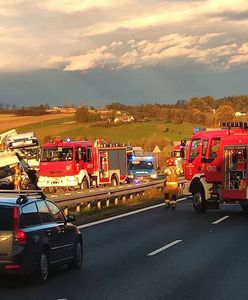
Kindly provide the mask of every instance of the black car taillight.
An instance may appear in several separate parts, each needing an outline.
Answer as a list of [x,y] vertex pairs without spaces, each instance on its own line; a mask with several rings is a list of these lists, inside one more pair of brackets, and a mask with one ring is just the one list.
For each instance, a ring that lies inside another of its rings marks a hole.
[[17,207],[14,207],[13,213],[14,227],[14,238],[16,242],[20,245],[25,245],[26,243],[26,234],[23,230],[19,229],[19,211]]
[[23,231],[19,229],[18,229],[16,230],[15,231],[15,239],[19,245],[25,245],[26,243],[26,233]]

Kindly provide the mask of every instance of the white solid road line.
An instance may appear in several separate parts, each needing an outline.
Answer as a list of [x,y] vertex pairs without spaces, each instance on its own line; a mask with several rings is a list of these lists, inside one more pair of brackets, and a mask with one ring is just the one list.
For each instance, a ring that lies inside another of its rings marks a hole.
[[189,199],[186,197],[182,198],[179,199],[175,201],[178,202],[179,202]]
[[175,240],[175,241],[168,244],[146,255],[149,256],[153,256],[173,246],[183,241],[184,240]]
[[225,216],[211,223],[215,225],[218,224],[226,219],[230,217],[231,216]]
[[155,208],[160,207],[164,205],[164,203],[160,204],[152,206],[137,210],[127,213],[123,214],[108,218],[97,221],[90,223],[79,226],[77,226],[79,229],[88,227],[96,225],[107,222],[121,218],[122,218],[139,213],[145,211],[150,210]]
[[[114,220],[122,218],[139,213],[156,208],[163,206],[164,206],[164,203],[163,203],[152,206],[146,207],[142,209],[140,209],[127,213],[126,213],[112,217],[104,219],[90,223],[89,223],[82,225],[76,227],[80,228],[78,229],[85,228],[100,224]],[[176,201],[178,202],[188,199],[186,198],[181,198]]]

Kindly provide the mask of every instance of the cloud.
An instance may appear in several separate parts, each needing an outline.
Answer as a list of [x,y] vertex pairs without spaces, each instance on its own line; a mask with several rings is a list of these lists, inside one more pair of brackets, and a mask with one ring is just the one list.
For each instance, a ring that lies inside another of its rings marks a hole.
[[247,64],[248,62],[248,42],[246,43],[245,43],[237,50],[237,54],[232,56],[229,61],[228,63],[230,66],[243,64]]
[[95,49],[92,49],[80,54],[68,57],[51,57],[47,66],[60,67],[65,71],[79,71],[84,72],[93,69],[101,68],[118,69],[128,67],[138,68],[160,64],[174,64],[176,68],[182,59],[190,60],[196,63],[206,64],[215,68],[218,67],[224,69],[228,68],[228,62],[237,52],[238,46],[234,43],[223,44],[214,46],[208,44],[213,43],[221,37],[223,33],[212,33],[201,36],[197,35],[190,35],[188,36],[176,34],[171,34],[152,40],[130,40],[125,42],[121,41],[113,41],[108,45],[104,45]]
[[21,5],[26,0],[1,0],[0,9],[0,16],[14,16],[19,14],[20,13],[18,7],[19,9],[19,5]]
[[40,2],[38,6],[43,9],[48,9],[46,10],[62,13],[68,14],[72,14],[81,13],[88,10],[99,8],[103,9],[111,7],[116,6],[116,1],[114,0],[97,0],[93,1],[89,0],[44,0]]
[[115,60],[115,56],[113,53],[109,52],[107,47],[104,45],[99,48],[92,50],[86,52],[85,54],[77,56],[70,57],[68,58],[69,64],[63,69],[66,71],[79,71],[77,70],[83,71],[95,68],[101,68],[106,66],[104,65],[111,63]]
[[[240,60],[245,60],[245,55],[237,51],[244,42],[246,16],[248,9],[248,0],[207,0],[203,1],[197,0],[131,0],[124,0],[120,1],[112,0],[45,0],[41,1],[25,0],[1,0],[0,15],[3,16],[0,29],[0,54],[3,61],[0,65],[0,71],[18,71],[49,68],[61,68],[67,71],[84,71],[105,67],[117,69],[129,66],[136,68],[161,63],[170,63],[176,58],[192,60],[197,63],[202,63],[210,65],[233,66]],[[100,45],[107,45],[107,49],[103,49]]]

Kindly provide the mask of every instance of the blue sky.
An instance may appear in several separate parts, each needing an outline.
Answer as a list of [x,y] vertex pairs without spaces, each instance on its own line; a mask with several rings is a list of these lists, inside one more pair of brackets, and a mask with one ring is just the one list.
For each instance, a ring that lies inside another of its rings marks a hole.
[[194,96],[210,95],[217,97],[232,95],[248,94],[248,0],[170,0],[94,0],[45,0],[41,1],[25,0],[1,0],[0,5],[0,102],[7,104],[28,105],[46,103],[51,105],[78,104],[82,103],[99,107],[114,101],[131,104],[148,102],[171,103]]

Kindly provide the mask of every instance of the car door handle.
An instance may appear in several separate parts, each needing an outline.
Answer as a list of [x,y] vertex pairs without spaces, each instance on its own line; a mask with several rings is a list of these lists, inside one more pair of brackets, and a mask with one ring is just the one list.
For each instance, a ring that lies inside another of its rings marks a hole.
[[48,233],[46,234],[51,235],[52,231],[53,230],[49,229],[45,231]]

